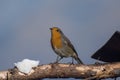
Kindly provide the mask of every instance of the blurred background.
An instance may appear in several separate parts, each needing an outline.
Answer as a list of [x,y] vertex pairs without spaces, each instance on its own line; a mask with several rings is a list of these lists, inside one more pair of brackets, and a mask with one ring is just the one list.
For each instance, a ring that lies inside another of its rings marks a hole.
[[[53,51],[50,44],[50,40],[51,34],[49,28],[53,27],[54,26],[61,28],[65,35],[70,39],[74,46],[78,54],[82,61],[86,64],[93,64],[97,61],[93,59],[91,59],[91,55],[94,53],[105,44],[116,30],[120,32],[120,0],[0,0],[0,70],[6,70],[9,68],[13,68],[15,63],[22,60],[26,58],[34,60],[39,60],[41,65],[42,64],[46,64],[54,62],[56,59],[56,55]],[[61,63],[66,63],[71,62],[71,58],[66,58],[62,60],[61,59]]]

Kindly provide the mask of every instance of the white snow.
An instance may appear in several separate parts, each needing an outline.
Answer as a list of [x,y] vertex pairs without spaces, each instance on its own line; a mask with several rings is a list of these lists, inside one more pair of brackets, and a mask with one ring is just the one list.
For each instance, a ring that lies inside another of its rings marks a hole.
[[27,74],[32,70],[32,67],[37,67],[39,65],[39,61],[32,60],[28,59],[25,59],[20,62],[14,63],[14,64],[18,69],[20,72]]

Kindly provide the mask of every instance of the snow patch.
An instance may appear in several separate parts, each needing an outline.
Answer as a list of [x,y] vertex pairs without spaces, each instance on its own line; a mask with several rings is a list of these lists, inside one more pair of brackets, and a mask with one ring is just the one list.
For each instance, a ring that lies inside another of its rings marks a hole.
[[20,62],[14,63],[14,64],[18,69],[20,72],[27,74],[32,70],[32,67],[37,67],[39,65],[39,61],[32,60],[28,59],[25,59]]

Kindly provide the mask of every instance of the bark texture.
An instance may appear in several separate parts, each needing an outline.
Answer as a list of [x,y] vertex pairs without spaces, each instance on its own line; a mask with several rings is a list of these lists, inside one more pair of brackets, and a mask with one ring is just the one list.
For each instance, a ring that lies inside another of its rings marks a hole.
[[26,74],[19,72],[17,68],[10,69],[5,71],[0,71],[0,80],[34,80],[48,78],[78,78],[87,80],[96,79],[110,78],[119,77],[120,75],[120,62],[116,62],[118,63],[113,63],[97,64],[86,65],[74,64],[52,64],[40,65],[37,67],[33,68],[29,74]]

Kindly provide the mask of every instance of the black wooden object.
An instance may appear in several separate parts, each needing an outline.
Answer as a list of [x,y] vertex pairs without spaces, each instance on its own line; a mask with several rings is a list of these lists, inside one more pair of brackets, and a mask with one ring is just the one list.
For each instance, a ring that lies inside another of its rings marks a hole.
[[108,62],[120,62],[120,32],[118,31],[116,31],[112,36],[103,47],[102,47],[91,56],[93,58],[101,61]]

